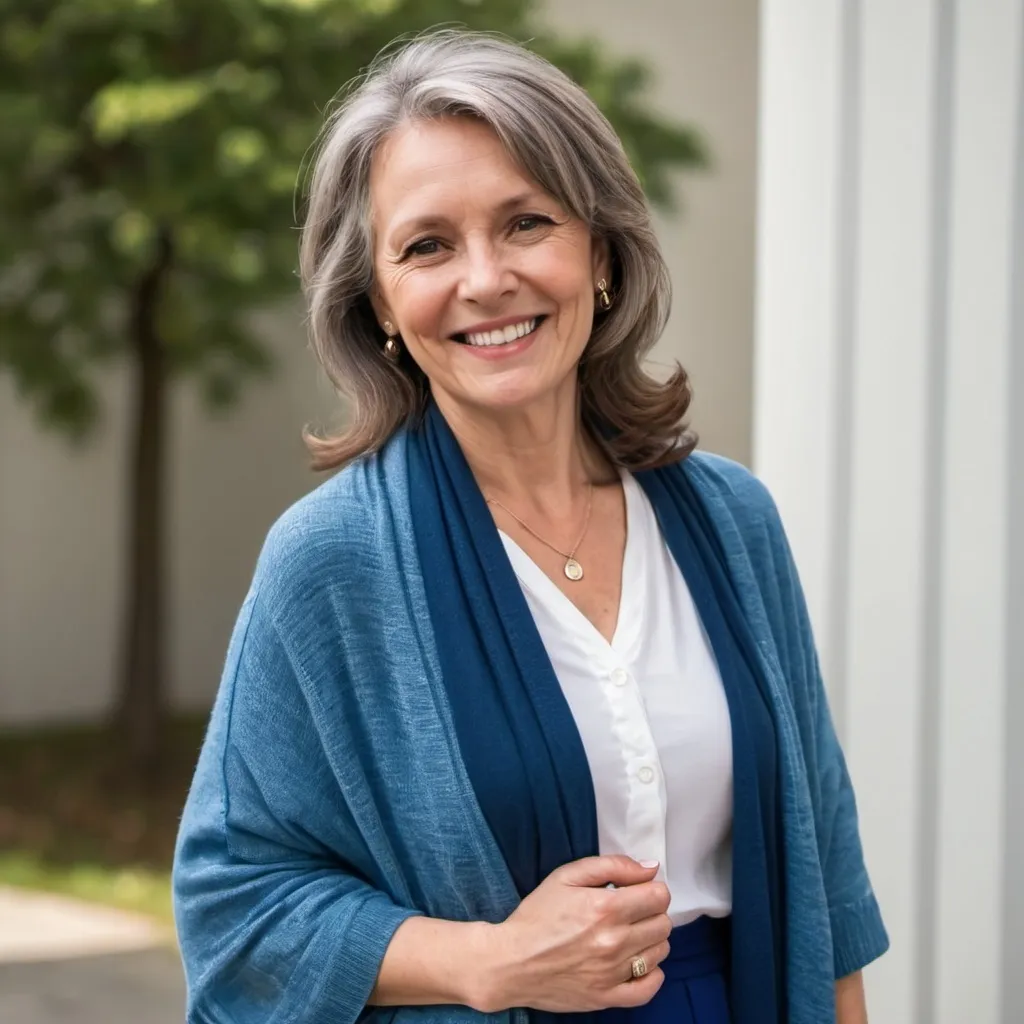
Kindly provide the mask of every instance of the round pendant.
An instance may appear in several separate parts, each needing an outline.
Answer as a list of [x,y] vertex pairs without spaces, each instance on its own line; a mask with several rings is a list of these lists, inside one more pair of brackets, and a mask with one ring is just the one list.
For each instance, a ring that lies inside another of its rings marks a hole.
[[567,578],[572,581],[579,581],[584,575],[582,565],[574,558],[569,558],[566,562],[564,568],[564,573]]

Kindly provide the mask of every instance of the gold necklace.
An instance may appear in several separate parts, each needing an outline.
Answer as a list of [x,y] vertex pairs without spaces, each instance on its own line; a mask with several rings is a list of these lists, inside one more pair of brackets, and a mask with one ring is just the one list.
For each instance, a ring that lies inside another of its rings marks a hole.
[[515,520],[536,539],[566,559],[563,569],[565,576],[571,581],[577,582],[583,578],[584,571],[580,562],[576,559],[575,555],[585,536],[588,528],[592,509],[593,485],[591,481],[589,486],[587,510],[583,529],[578,540],[569,552],[563,551],[541,536],[517,515],[497,499],[486,498],[487,503],[494,505],[502,509]]

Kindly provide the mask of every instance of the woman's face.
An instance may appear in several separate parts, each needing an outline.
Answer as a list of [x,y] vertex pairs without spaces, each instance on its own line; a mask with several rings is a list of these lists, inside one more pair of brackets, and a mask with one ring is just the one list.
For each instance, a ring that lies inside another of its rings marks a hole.
[[380,321],[389,320],[428,379],[439,404],[492,412],[526,408],[549,399],[572,399],[577,366],[592,330],[596,282],[609,276],[606,246],[595,245],[585,223],[572,216],[513,163],[490,128],[469,118],[451,118],[401,127],[378,151],[371,175],[375,278],[374,306]]

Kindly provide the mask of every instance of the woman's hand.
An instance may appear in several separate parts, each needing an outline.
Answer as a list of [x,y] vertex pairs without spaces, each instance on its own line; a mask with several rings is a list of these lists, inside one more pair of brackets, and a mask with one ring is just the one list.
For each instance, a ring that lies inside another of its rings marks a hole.
[[[669,954],[668,937],[673,927],[666,912],[671,898],[666,885],[653,881],[658,866],[646,867],[624,855],[585,858],[559,867],[527,897],[503,924],[494,927],[486,962],[480,965],[485,994],[482,1000],[493,1011],[519,1006],[555,1012],[574,1012],[643,1005],[651,1000],[664,980],[658,965]],[[632,981],[631,962],[642,955],[647,965],[647,975]],[[609,882],[619,888],[606,889]]]
[[859,971],[836,980],[836,1024],[868,1024],[867,1011],[862,973]]

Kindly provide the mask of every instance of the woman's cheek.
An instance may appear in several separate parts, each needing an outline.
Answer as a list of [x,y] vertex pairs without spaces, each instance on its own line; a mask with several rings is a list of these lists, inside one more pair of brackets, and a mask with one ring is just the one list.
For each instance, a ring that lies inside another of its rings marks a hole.
[[445,292],[438,284],[427,279],[411,281],[403,303],[407,310],[408,318],[415,326],[418,333],[428,337],[437,337],[445,309]]

